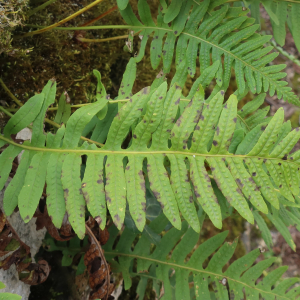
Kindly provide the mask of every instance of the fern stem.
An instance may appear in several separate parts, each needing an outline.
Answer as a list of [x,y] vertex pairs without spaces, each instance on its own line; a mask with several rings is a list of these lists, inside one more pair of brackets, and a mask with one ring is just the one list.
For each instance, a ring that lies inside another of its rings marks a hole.
[[[128,154],[142,154],[146,155],[153,154],[163,154],[167,155],[169,154],[184,155],[187,157],[191,156],[195,156],[207,158],[207,157],[236,158],[253,158],[263,160],[265,159],[270,160],[279,160],[281,159],[271,157],[251,156],[246,155],[226,154],[217,154],[201,153],[181,151],[164,150],[156,151],[151,150],[147,151],[139,151],[125,150],[127,149],[121,150],[105,150],[99,149],[95,150],[79,149],[66,149],[42,148],[25,145],[21,145],[17,143],[10,139],[0,135],[0,139],[5,141],[8,143],[26,150],[45,152],[67,153],[88,154],[94,153],[95,154],[103,153],[108,154],[122,154],[126,156]],[[293,161],[286,160],[285,163],[295,164],[298,167],[300,167],[300,164]],[[85,138],[83,139],[96,144],[101,144],[94,141]],[[100,145],[104,146],[103,144]]]
[[3,88],[5,91],[16,104],[20,106],[24,106],[23,105],[10,91],[1,78],[0,79],[0,83]]
[[54,2],[58,0],[50,0],[37,7],[31,10],[27,13],[28,18],[29,17],[41,10],[45,8]]
[[[89,30],[94,30],[101,29],[99,30],[106,29],[138,29],[142,30],[145,29],[145,25],[138,26],[126,25],[106,25],[92,26],[88,26],[82,27],[84,26],[72,27],[57,27],[52,25],[50,26],[35,25],[31,24],[26,24],[25,26],[32,28],[41,28],[42,32],[47,31],[42,29],[52,30],[50,29],[61,30],[68,30],[66,31],[75,30],[84,30],[82,31]],[[151,26],[147,26],[146,25],[147,29],[151,29],[155,30],[160,29],[166,31],[172,32],[173,30],[172,29],[152,27]],[[22,37],[30,33],[33,33],[38,31],[34,31],[28,33],[24,35],[22,35]]]
[[[124,39],[129,37],[129,35],[122,35],[124,36],[119,36],[106,38],[102,39],[94,39],[80,38],[80,37],[76,39],[82,42],[96,43],[100,42],[104,42],[114,40]],[[133,35],[136,35],[140,33],[141,31],[141,30],[137,32]]]
[[0,111],[1,111],[10,117],[11,117],[14,115],[12,114],[1,106],[0,107]]
[[238,114],[237,115],[237,116],[244,124],[247,128],[248,131],[250,131],[250,128],[242,117]]
[[[104,0],[97,0],[83,8],[75,13],[60,21],[56,23],[49,26],[43,26],[43,28],[42,29],[30,32],[27,33],[21,36],[17,36],[17,38],[27,37],[30,36],[42,33],[46,31],[50,30],[67,22],[81,14],[98,4]],[[83,28],[85,28],[84,26]],[[15,36],[14,38],[16,38]]]
[[298,60],[295,56],[291,54],[286,51],[281,47],[274,41],[272,40],[269,44],[271,45],[279,52],[284,56],[290,60],[297,65],[300,66],[300,60]]
[[[125,102],[125,103],[129,101],[129,99],[121,99],[117,100],[111,100],[107,102],[111,104],[116,103],[121,103]],[[78,108],[86,106],[91,105],[91,103],[87,103],[85,104],[81,104],[71,105],[71,108]],[[15,112],[19,110],[19,108],[8,108],[7,111],[11,112]],[[58,109],[57,105],[56,107],[51,107],[47,110],[50,111],[54,111],[58,110]],[[191,99],[187,99],[183,98],[179,100],[189,102],[190,100]]]
[[122,35],[124,36],[119,36],[107,38],[101,39],[94,39],[80,38],[80,37],[76,39],[82,42],[88,42],[92,43],[92,42],[96,43],[110,41],[115,40],[124,39],[128,38],[129,35]]

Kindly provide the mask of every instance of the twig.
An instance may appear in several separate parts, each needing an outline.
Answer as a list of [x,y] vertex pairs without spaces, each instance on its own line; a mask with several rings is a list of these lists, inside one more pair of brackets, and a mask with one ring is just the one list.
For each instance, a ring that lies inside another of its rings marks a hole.
[[87,22],[80,26],[87,26],[99,20],[108,15],[117,9],[118,9],[118,6],[115,6],[113,7],[104,13],[95,18],[90,21]]
[[109,267],[106,260],[104,255],[103,252],[102,248],[99,242],[96,238],[92,231],[85,222],[85,226],[89,236],[90,236],[91,239],[93,239],[99,251],[100,255],[101,258],[104,263],[105,266],[107,271],[106,274],[107,289],[107,293],[105,299],[106,300],[108,299],[109,293],[110,276],[109,273]]

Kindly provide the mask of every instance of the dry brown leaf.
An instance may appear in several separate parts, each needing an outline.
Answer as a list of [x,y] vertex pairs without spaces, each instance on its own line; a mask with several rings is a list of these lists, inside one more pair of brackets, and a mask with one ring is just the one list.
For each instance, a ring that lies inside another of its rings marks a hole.
[[45,260],[41,260],[37,263],[32,263],[31,255],[29,246],[22,242],[18,235],[9,223],[4,214],[0,209],[0,256],[6,255],[10,253],[4,260],[0,261],[0,269],[8,270],[11,265],[15,264],[18,272],[20,280],[28,284],[33,285],[39,284],[45,281],[49,274],[51,268]]
[[[84,262],[87,267],[89,274],[89,283],[92,290],[90,294],[90,300],[99,299],[104,299],[108,300],[110,295],[114,289],[114,285],[110,283],[110,268],[106,261],[102,250],[101,245],[93,232],[97,228],[98,237],[100,240],[101,233],[98,224],[90,218],[86,224],[86,229],[91,243],[90,247],[86,253],[84,257]],[[107,239],[108,232],[103,235]],[[92,226],[92,229],[88,226]]]

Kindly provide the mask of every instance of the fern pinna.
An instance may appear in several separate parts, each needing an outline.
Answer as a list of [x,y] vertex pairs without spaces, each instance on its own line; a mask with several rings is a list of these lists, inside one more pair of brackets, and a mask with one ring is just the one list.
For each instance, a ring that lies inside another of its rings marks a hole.
[[[114,272],[122,272],[125,289],[131,288],[131,278],[136,276],[141,278],[137,287],[138,299],[143,300],[148,281],[152,282],[152,288],[160,299],[170,300],[197,299],[202,300],[225,299],[239,299],[256,300],[261,299],[276,300],[287,300],[296,299],[300,292],[300,286],[291,288],[295,283],[299,282],[299,278],[293,278],[283,279],[274,289],[273,287],[289,267],[283,266],[270,272],[257,283],[257,279],[261,277],[264,271],[272,265],[276,258],[270,258],[261,261],[252,266],[261,253],[260,249],[256,249],[235,261],[224,271],[224,267],[232,256],[237,245],[237,239],[232,243],[223,243],[228,233],[227,231],[218,234],[199,245],[198,243],[200,234],[195,232],[184,220],[180,230],[172,229],[165,232],[168,221],[163,215],[159,215],[149,226],[152,230],[153,235],[158,235],[164,231],[163,237],[152,247],[153,243],[145,231],[141,236],[126,227],[119,237],[119,230],[114,226],[110,228],[110,240],[104,247],[106,258],[110,263]],[[200,209],[198,218],[203,221],[203,215]]]
[[[197,208],[202,207],[217,228],[221,228],[224,212],[230,205],[251,223],[255,221],[266,224],[257,211],[265,213],[280,231],[286,230],[285,224],[299,222],[299,183],[300,151],[288,155],[300,137],[299,128],[291,131],[289,123],[283,123],[284,113],[280,108],[273,117],[265,119],[259,110],[250,117],[244,118],[262,103],[263,95],[237,111],[237,98],[232,94],[224,104],[224,91],[220,92],[206,100],[201,85],[193,86],[190,95],[191,99],[185,107],[182,103],[181,87],[175,83],[168,90],[166,82],[146,88],[126,99],[118,99],[119,110],[112,121],[103,146],[99,148],[95,143],[81,142],[81,135],[95,118],[102,124],[105,115],[114,101],[110,101],[100,80],[100,73],[98,77],[97,101],[79,109],[71,116],[66,125],[62,125],[55,134],[43,132],[43,122],[47,108],[55,101],[56,83],[51,81],[46,85],[41,94],[34,96],[9,120],[0,139],[0,146],[9,144],[0,157],[0,184],[2,189],[9,175],[13,159],[24,149],[23,155],[16,174],[6,189],[4,196],[4,210],[9,216],[18,205],[22,218],[27,222],[32,218],[46,183],[47,203],[48,211],[56,227],[60,227],[66,211],[72,226],[79,237],[83,238],[85,231],[85,205],[93,217],[101,219],[101,227],[105,228],[107,208],[118,229],[122,228],[127,202],[133,219],[138,229],[142,231],[145,224],[146,190],[152,192],[160,203],[165,215],[177,229],[181,229],[181,215],[197,233],[201,230],[197,215]],[[32,123],[32,139],[21,145],[12,140],[10,136]],[[132,84],[125,75],[120,94],[130,95]],[[295,248],[288,231],[283,234],[293,248]],[[264,234],[266,240],[271,241],[267,230]],[[84,159],[85,171],[81,166]],[[252,124],[254,115],[256,122]],[[130,69],[135,64],[129,64]]]
[[300,21],[299,17],[300,13],[300,0],[290,1],[286,0],[277,2],[265,0],[259,1],[247,1],[247,5],[249,5],[251,10],[251,16],[255,18],[257,23],[260,24],[260,3],[263,5],[270,18],[273,30],[274,40],[281,46],[285,45],[286,31],[286,22],[294,39],[295,45],[299,52],[300,48]]
[[[249,9],[242,7],[232,6],[224,0],[205,0],[201,2],[190,0],[172,1],[168,8],[165,0],[160,1],[156,24],[152,18],[149,5],[146,0],[138,0],[138,14],[140,18],[140,22],[128,1],[118,1],[119,11],[131,30],[129,47],[132,51],[133,34],[139,32],[141,43],[138,54],[135,58],[136,63],[141,61],[144,56],[147,43],[149,39],[153,35],[150,47],[150,58],[152,67],[156,69],[163,60],[163,71],[166,75],[170,71],[174,55],[177,69],[181,69],[184,79],[188,75],[194,78],[196,71],[196,61],[199,57],[201,74],[212,62],[220,61],[216,75],[216,91],[227,90],[230,82],[231,68],[234,67],[239,94],[243,94],[248,88],[253,93],[269,92],[271,96],[276,92],[278,97],[299,106],[299,101],[297,97],[281,78],[285,77],[286,73],[280,71],[284,69],[286,65],[269,65],[279,53],[272,52],[273,46],[263,47],[273,36],[268,35],[262,36],[255,32],[259,27],[254,18],[248,18]],[[294,27],[295,36],[299,36],[299,26]],[[293,4],[298,8],[300,4]],[[279,21],[285,23],[285,19]],[[293,18],[294,22],[300,23]],[[271,1],[263,1],[266,3]]]

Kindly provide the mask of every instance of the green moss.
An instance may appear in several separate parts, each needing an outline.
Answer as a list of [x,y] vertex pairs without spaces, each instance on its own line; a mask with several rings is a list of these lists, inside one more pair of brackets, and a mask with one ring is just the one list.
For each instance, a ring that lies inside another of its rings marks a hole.
[[2,0],[0,3],[0,46],[1,44],[0,50],[0,54],[5,53],[8,55],[13,55],[17,54],[22,56],[28,50],[23,50],[14,48],[11,44],[12,38],[12,32],[17,26],[22,25],[25,18],[25,14],[28,4],[28,0],[5,0],[7,1]]

